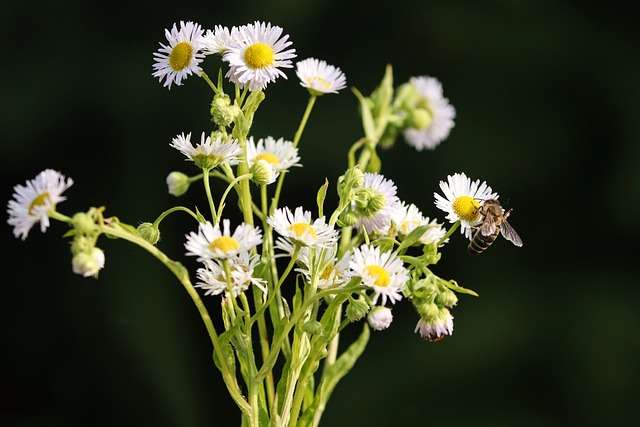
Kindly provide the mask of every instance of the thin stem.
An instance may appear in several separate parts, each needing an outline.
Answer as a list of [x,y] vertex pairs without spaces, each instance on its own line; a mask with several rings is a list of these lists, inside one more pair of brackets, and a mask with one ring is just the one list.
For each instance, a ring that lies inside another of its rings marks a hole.
[[460,220],[459,220],[454,223],[454,224],[448,231],[442,239],[438,242],[436,246],[438,247],[444,243],[453,233],[460,225]]
[[180,206],[178,206],[169,209],[165,211],[154,221],[153,226],[157,228],[160,224],[162,220],[170,214],[177,211],[183,211],[191,215],[194,219],[198,220],[198,218],[196,214],[188,208]]
[[215,205],[213,201],[209,180],[209,176],[210,170],[208,169],[203,169],[203,178],[206,195],[208,200],[211,212],[213,224],[218,225],[219,220],[216,216],[216,212]]

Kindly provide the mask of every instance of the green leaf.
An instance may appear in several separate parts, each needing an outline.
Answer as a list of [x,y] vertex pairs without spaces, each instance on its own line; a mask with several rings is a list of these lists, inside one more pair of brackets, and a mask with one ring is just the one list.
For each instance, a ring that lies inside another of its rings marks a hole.
[[456,292],[461,293],[472,295],[477,297],[479,296],[475,291],[459,286],[455,280],[449,280],[449,281],[442,279],[440,279],[443,284],[450,289]]
[[413,230],[404,238],[399,246],[398,250],[402,250],[414,245],[416,243],[417,243],[427,230],[433,226],[426,224],[417,227]]
[[323,207],[324,201],[326,197],[328,186],[329,184],[327,179],[325,177],[325,182],[320,188],[317,193],[317,195],[316,199],[318,208],[319,216],[320,217],[324,216],[323,211]]

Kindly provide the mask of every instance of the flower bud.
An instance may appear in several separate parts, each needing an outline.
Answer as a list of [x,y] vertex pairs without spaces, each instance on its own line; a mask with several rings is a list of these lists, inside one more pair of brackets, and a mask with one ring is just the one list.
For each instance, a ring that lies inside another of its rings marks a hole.
[[160,240],[160,233],[159,229],[150,222],[144,222],[137,227],[137,231],[143,239],[150,243],[154,245]]
[[252,176],[251,180],[258,185],[267,185],[273,183],[276,179],[278,175],[275,170],[270,163],[263,159],[257,161],[252,165],[251,170]]
[[82,252],[87,253],[91,251],[94,246],[94,242],[89,238],[83,235],[76,235],[71,245],[71,250],[72,256]]
[[435,300],[437,304],[446,307],[452,307],[457,304],[458,298],[454,292],[449,289],[445,289],[439,293]]
[[88,234],[92,233],[95,229],[95,223],[90,214],[79,212],[73,216],[72,221],[72,225],[75,231],[82,234]]
[[427,321],[431,321],[439,316],[440,310],[437,304],[431,302],[427,303],[423,303],[416,306],[416,308],[420,316]]
[[339,225],[342,227],[349,227],[354,225],[358,222],[359,218],[359,215],[352,211],[343,211],[341,215],[340,213],[339,220]]
[[97,278],[99,270],[103,268],[105,263],[105,257],[104,252],[100,249],[95,247],[89,252],[80,252],[73,256],[72,263],[72,269],[74,273],[87,277],[92,276]]
[[406,124],[408,127],[413,128],[420,130],[426,129],[430,125],[432,121],[432,116],[430,112],[425,108],[416,108],[411,110],[407,117]]
[[189,187],[190,186],[189,177],[183,173],[174,171],[167,176],[166,181],[168,188],[168,192],[172,195],[177,197],[185,194]]
[[381,306],[375,306],[371,311],[368,316],[367,320],[370,326],[375,330],[383,330],[388,328],[392,322],[393,318],[391,310],[387,307]]
[[212,121],[217,125],[221,127],[226,127],[232,124],[240,113],[240,108],[234,104],[232,106],[229,96],[225,94],[220,95],[216,95],[213,100],[211,106],[210,113],[212,117]]
[[362,298],[357,300],[350,300],[350,301],[346,309],[346,316],[350,322],[354,322],[359,320],[363,318],[369,310],[369,306]]
[[323,326],[319,321],[311,320],[312,321],[307,321],[303,326],[302,328],[304,332],[308,333],[311,335],[316,335],[320,334],[324,331],[324,327]]

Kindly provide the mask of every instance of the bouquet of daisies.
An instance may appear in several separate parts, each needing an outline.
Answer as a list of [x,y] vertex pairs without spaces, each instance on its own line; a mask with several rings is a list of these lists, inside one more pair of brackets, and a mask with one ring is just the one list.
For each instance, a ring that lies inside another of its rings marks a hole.
[[[499,197],[489,186],[457,172],[439,183],[443,194],[435,194],[435,206],[445,212],[451,227],[424,215],[417,205],[398,198],[395,183],[381,173],[380,147],[390,148],[400,135],[417,150],[433,149],[448,136],[454,124],[455,110],[444,96],[440,82],[433,77],[418,76],[394,89],[391,66],[387,67],[380,85],[367,97],[352,88],[362,118],[363,136],[348,150],[346,171],[334,183],[323,180],[313,185],[318,206],[279,206],[284,179],[304,163],[297,149],[316,100],[326,94],[335,94],[346,88],[346,78],[340,69],[312,57],[295,63],[300,85],[308,91],[309,101],[293,140],[251,134],[251,123],[265,99],[266,86],[286,76],[285,70],[293,67],[296,54],[282,28],[259,21],[238,27],[217,26],[207,31],[195,22],[181,22],[165,32],[167,42],[154,55],[153,75],[168,89],[181,85],[190,75],[201,77],[212,94],[210,128],[196,135],[180,133],[169,144],[193,164],[188,172],[172,171],[166,178],[169,194],[179,197],[188,191],[203,190],[202,204],[194,210],[179,205],[162,212],[155,221],[131,226],[98,206],[69,216],[57,210],[73,180],[54,170],[45,170],[24,185],[17,185],[7,208],[14,236],[24,240],[37,222],[44,233],[55,219],[68,225],[73,273],[96,278],[105,264],[105,255],[98,245],[100,236],[125,240],[144,249],[166,266],[189,294],[211,340],[213,360],[241,414],[242,426],[317,426],[335,386],[363,353],[372,330],[384,330],[392,324],[394,304],[406,300],[414,306],[417,320],[415,331],[428,341],[437,341],[453,333],[452,308],[458,303],[458,293],[477,294],[433,273],[431,267],[441,258],[441,250],[458,227],[469,240],[482,221],[482,201]],[[198,269],[189,272],[180,261],[166,257],[159,244],[162,219],[173,213],[189,215],[194,221],[183,242],[185,257],[195,257]],[[339,352],[340,332],[358,322],[360,336]],[[221,59],[219,71],[209,77],[201,66],[210,57]],[[337,194],[337,206],[324,205],[328,192]],[[215,311],[209,312],[203,298],[216,298]]]

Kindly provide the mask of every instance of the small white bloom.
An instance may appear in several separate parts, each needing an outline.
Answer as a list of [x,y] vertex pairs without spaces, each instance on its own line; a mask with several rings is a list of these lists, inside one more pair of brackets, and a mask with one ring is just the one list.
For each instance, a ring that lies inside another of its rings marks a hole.
[[288,41],[289,35],[282,36],[283,28],[268,23],[257,21],[253,24],[249,24],[239,27],[237,31],[237,39],[230,44],[223,56],[223,60],[229,63],[230,69],[226,75],[231,82],[242,88],[246,86],[252,91],[265,89],[268,83],[274,82],[278,77],[288,78],[281,68],[292,68],[291,58],[295,58],[295,49],[286,49],[293,43]]
[[216,25],[213,30],[207,30],[201,40],[203,52],[205,55],[218,54],[222,55],[227,51],[230,44],[237,39],[237,32],[238,28],[234,26],[229,31],[229,28],[221,25]]
[[88,252],[80,252],[73,256],[72,263],[72,271],[77,274],[87,277],[92,276],[97,278],[99,271],[105,266],[105,256],[103,251],[98,248],[94,247]]
[[301,166],[299,162],[298,149],[293,146],[293,142],[280,138],[277,140],[270,136],[264,138],[260,138],[256,143],[253,137],[249,137],[246,144],[248,165],[251,167],[259,160],[263,160],[269,163],[273,168],[276,174],[276,178],[281,172],[285,171],[294,166]]
[[326,93],[336,93],[340,90],[346,87],[346,78],[340,69],[328,64],[323,60],[319,60],[314,58],[309,58],[296,63],[296,74],[301,81],[301,85],[309,90],[312,94],[319,95]]
[[427,319],[421,318],[416,325],[415,332],[419,332],[422,337],[430,341],[437,341],[441,339],[446,335],[452,335],[453,331],[453,318],[448,309],[442,308],[437,316],[433,319]]
[[396,187],[393,181],[377,173],[364,173],[364,181],[362,186],[356,189],[357,199],[353,202],[352,207],[359,215],[360,219],[355,226],[356,228],[363,227],[369,233],[375,232],[383,234],[387,232],[391,224],[391,220],[395,212],[400,207],[400,201],[396,194]]
[[190,141],[191,133],[185,135],[183,133],[173,138],[170,146],[178,150],[188,158],[186,160],[194,161],[198,167],[210,169],[214,168],[221,163],[226,163],[233,166],[239,162],[237,156],[241,154],[242,150],[236,140],[229,142],[223,142],[219,136],[213,141],[204,131],[201,136],[201,142],[194,147]]
[[39,221],[41,232],[45,232],[49,225],[49,209],[55,209],[55,205],[65,200],[61,194],[73,184],[73,180],[52,169],[46,169],[38,174],[34,179],[27,181],[25,185],[15,185],[13,199],[9,201],[7,211],[9,215],[8,224],[13,226],[13,233],[15,237],[25,240],[30,230]]
[[277,233],[281,236],[276,244],[277,247],[286,251],[294,245],[318,247],[327,247],[333,244],[337,238],[337,231],[332,227],[325,223],[325,216],[312,221],[311,211],[304,211],[302,207],[297,207],[293,213],[288,207],[277,209],[277,210],[267,218],[267,223],[272,226]]
[[496,199],[499,197],[484,181],[477,180],[473,182],[463,173],[455,173],[452,177],[450,174],[447,178],[447,183],[440,181],[440,187],[445,196],[444,197],[434,192],[435,202],[437,207],[447,213],[446,217],[452,224],[460,219],[461,227],[461,231],[466,237],[470,239],[472,235],[472,228],[480,222],[480,216],[479,211],[480,205],[479,200]]
[[380,248],[365,244],[358,248],[355,248],[350,264],[351,275],[361,277],[363,284],[371,288],[375,291],[375,295],[372,301],[375,305],[379,296],[381,297],[382,305],[386,304],[387,298],[393,303],[402,299],[402,292],[409,277],[407,269],[404,267],[401,259],[391,252],[380,253]]
[[419,151],[423,149],[434,149],[442,141],[447,138],[451,130],[454,126],[454,119],[456,115],[455,109],[443,95],[443,91],[441,83],[436,78],[425,76],[419,76],[410,78],[410,83],[413,85],[420,96],[419,103],[429,117],[425,124],[427,125],[421,129],[411,128],[407,128],[403,134],[408,143],[414,147]]
[[177,171],[173,171],[166,177],[166,182],[168,189],[169,194],[178,197],[186,193],[190,185],[189,178],[186,174]]
[[243,223],[236,228],[232,235],[230,231],[230,220],[224,219],[222,228],[218,225],[214,225],[208,221],[203,224],[199,224],[198,232],[192,232],[187,235],[187,241],[184,246],[187,250],[187,255],[197,256],[198,261],[202,261],[206,259],[227,259],[235,257],[243,252],[248,251],[262,242],[261,230],[245,223]]
[[[350,280],[349,272],[350,252],[345,253],[339,261],[336,257],[338,248],[336,243],[329,248],[319,248],[312,250],[308,247],[302,247],[299,253],[298,260],[303,266],[295,270],[304,275],[307,282],[314,282],[319,289],[324,289],[342,286]],[[292,251],[291,247],[287,252]]]
[[390,326],[393,320],[392,312],[390,308],[383,306],[376,306],[372,308],[367,317],[367,320],[369,324],[373,329],[378,331],[386,329]]
[[[237,258],[232,258],[228,259],[230,276],[229,281],[232,291],[234,297],[248,289],[252,284],[258,287],[262,292],[266,293],[267,291],[265,287],[266,281],[262,279],[254,277],[254,270],[260,261],[259,255],[250,255],[249,252],[241,252]],[[225,292],[225,297],[229,297],[229,284],[228,284],[225,270],[221,260],[216,260],[204,259],[204,268],[199,268],[196,273],[197,276],[201,281],[194,286],[205,290],[205,295],[217,295]]]
[[152,75],[159,78],[160,82],[165,79],[163,86],[170,89],[172,84],[181,85],[183,79],[192,74],[201,75],[202,70],[198,64],[204,59],[204,54],[199,51],[202,49],[202,40],[203,31],[198,23],[180,21],[180,30],[178,30],[175,23],[170,31],[165,29],[165,35],[169,43],[168,45],[160,44],[161,48],[153,54],[155,62],[153,65],[155,71]]
[[419,226],[428,225],[430,226],[419,239],[419,243],[426,244],[437,243],[445,236],[446,230],[435,220],[430,220],[427,216],[426,218],[415,204],[408,204],[401,202],[400,208],[395,211],[393,219],[397,227],[397,231],[401,236],[405,237]]

